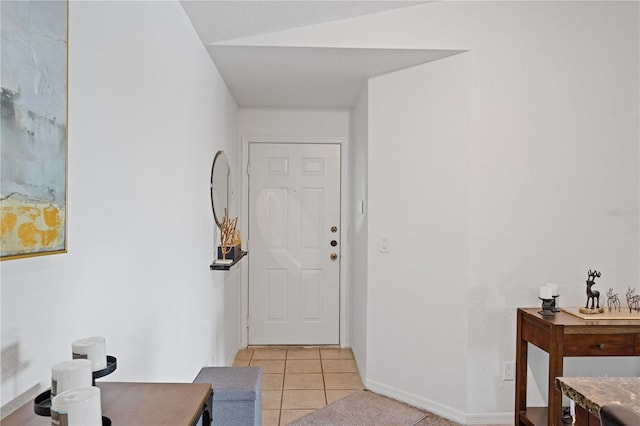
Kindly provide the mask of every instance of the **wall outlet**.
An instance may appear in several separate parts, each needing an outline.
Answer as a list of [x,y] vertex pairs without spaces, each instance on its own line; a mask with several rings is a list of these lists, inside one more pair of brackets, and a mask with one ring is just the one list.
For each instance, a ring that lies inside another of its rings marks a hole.
[[506,381],[511,381],[515,380],[515,362],[505,362],[503,366],[503,380]]

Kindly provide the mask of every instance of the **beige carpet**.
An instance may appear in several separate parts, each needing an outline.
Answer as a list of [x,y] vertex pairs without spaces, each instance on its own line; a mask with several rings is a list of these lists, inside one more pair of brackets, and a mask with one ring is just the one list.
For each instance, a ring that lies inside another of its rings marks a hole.
[[432,413],[423,411],[398,401],[367,391],[357,391],[293,422],[292,426],[378,426],[425,426],[429,425],[440,426],[453,426],[457,424]]

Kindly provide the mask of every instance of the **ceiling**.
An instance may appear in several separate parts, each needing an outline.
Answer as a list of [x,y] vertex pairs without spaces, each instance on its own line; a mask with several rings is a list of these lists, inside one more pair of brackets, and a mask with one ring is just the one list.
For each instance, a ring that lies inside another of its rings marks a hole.
[[324,23],[421,4],[428,1],[386,1],[370,0],[348,1],[310,1],[304,0],[270,1],[266,0],[254,1],[180,0],[182,6],[240,107],[329,107],[348,108],[354,105],[366,78],[395,71],[452,55],[461,51],[449,50],[342,48],[269,46],[244,45],[238,38],[253,37],[268,33]]
[[329,107],[350,108],[355,104],[365,81],[368,77],[384,74],[428,62],[458,53],[458,51],[440,50],[378,49],[247,46],[208,46],[208,50],[239,105],[244,106],[269,107]]

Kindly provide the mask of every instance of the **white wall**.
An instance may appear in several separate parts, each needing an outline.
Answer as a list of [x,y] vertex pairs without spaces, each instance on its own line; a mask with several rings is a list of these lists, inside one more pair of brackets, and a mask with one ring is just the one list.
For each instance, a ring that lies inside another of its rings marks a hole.
[[343,109],[298,109],[276,108],[240,108],[238,114],[238,133],[240,137],[256,136],[295,137],[349,137],[349,110]]
[[367,172],[368,150],[369,107],[369,90],[368,84],[362,89],[351,116],[351,142],[349,146],[349,165],[351,176],[351,227],[349,231],[349,238],[351,244],[349,278],[351,293],[349,307],[350,342],[361,376],[367,378],[367,343],[368,305],[367,301],[368,285],[368,214],[368,197],[367,193],[368,179]]
[[[247,39],[245,43],[305,46],[456,49],[469,50],[471,71],[468,212],[468,266],[467,347],[464,362],[445,346],[433,349],[453,354],[438,367],[453,375],[462,370],[467,372],[466,423],[512,422],[513,382],[502,381],[502,364],[515,358],[515,311],[517,306],[536,306],[538,286],[551,281],[560,283],[561,306],[579,306],[585,302],[584,285],[588,268],[601,270],[600,290],[614,287],[619,292],[640,282],[639,208],[639,27],[637,2],[436,2],[327,24],[279,32]],[[395,316],[407,309],[407,305],[390,306],[386,301],[392,290],[371,288],[375,251],[369,257],[367,383],[376,373],[375,364],[386,367],[386,376],[375,379],[395,384],[400,391],[414,386],[398,354],[425,347],[431,334],[414,331],[414,323],[399,324]],[[401,138],[382,139],[377,122],[370,118],[368,175],[370,189],[376,187],[375,175],[408,175],[406,159],[429,152],[428,143],[419,150]],[[407,295],[422,294],[425,279],[412,266],[397,267],[388,262],[387,282]],[[640,375],[638,360],[598,359],[599,374]],[[388,189],[389,197],[414,199],[419,208],[424,202],[415,187],[396,186]],[[369,246],[376,246],[378,235],[386,232],[389,223],[369,217]],[[388,143],[405,156],[401,161],[376,163]],[[390,210],[387,197],[369,195],[368,212]],[[395,251],[421,243],[409,234],[394,236]],[[423,396],[448,386],[449,380],[441,377],[424,384]],[[408,328],[403,346],[383,349],[385,343],[398,342],[401,325]],[[594,369],[578,368],[579,360],[567,360],[567,370],[597,374]],[[419,230],[424,221],[413,220],[406,228]],[[421,134],[421,123],[402,132]],[[370,112],[378,108],[375,98],[369,97]],[[534,355],[532,369],[544,368]],[[387,309],[377,310],[372,307],[387,304]],[[456,295],[445,291],[447,301]]]
[[[582,306],[585,302],[586,270],[596,268],[604,273],[598,284],[603,295],[610,286],[623,293],[629,283],[640,284],[638,224],[639,149],[639,36],[638,3],[587,2],[574,4],[555,2],[541,5],[510,3],[477,10],[478,25],[494,28],[492,34],[473,29],[474,80],[471,166],[470,263],[469,362],[469,413],[507,412],[513,407],[513,382],[501,381],[502,364],[515,358],[515,306],[537,306],[537,287],[548,282],[560,283],[560,306]],[[638,376],[640,371],[639,359],[566,360],[567,375]],[[531,363],[535,381],[529,385],[530,393],[546,395],[546,355],[533,351]],[[615,217],[606,213],[616,209],[635,212],[635,216]]]
[[108,353],[118,358],[118,368],[108,379],[114,381],[191,381],[202,366],[230,364],[238,346],[237,315],[239,280],[237,273],[210,272],[209,265],[213,258],[213,222],[208,193],[211,162],[216,151],[223,148],[234,162],[237,157],[236,119],[237,107],[178,2],[70,2],[69,81],[68,254],[2,262],[2,405],[36,385],[49,386],[51,364],[71,358],[71,341],[98,334],[106,338]]
[[[468,181],[470,62],[468,53],[370,79],[369,83],[368,230],[368,343],[366,384],[370,388],[431,409],[450,418],[460,418],[466,410],[467,294],[469,185]],[[388,254],[379,250],[382,236],[388,238]]]

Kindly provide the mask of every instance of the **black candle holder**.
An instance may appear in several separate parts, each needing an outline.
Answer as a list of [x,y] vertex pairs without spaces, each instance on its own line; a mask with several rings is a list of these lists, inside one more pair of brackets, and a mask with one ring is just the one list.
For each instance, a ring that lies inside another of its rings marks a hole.
[[553,306],[554,299],[547,299],[539,298],[542,302],[542,310],[537,312],[539,313],[543,316],[554,316]]
[[551,307],[551,311],[555,313],[558,312],[562,311],[561,310],[557,305],[557,297],[558,299],[559,295],[553,295],[552,303]]
[[[51,404],[52,400],[51,395],[51,389],[47,389],[36,397],[34,401],[34,411],[36,415],[51,417]],[[113,356],[107,355],[107,365],[104,369],[92,372],[92,386],[96,385],[95,379],[103,377],[112,373],[117,367],[117,359]],[[103,426],[111,425],[111,420],[103,416]]]

